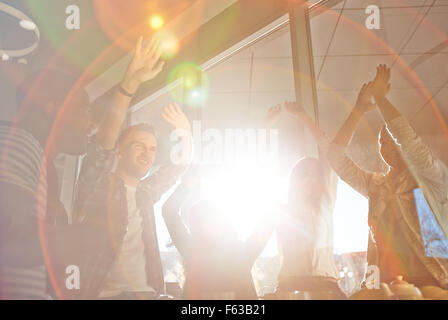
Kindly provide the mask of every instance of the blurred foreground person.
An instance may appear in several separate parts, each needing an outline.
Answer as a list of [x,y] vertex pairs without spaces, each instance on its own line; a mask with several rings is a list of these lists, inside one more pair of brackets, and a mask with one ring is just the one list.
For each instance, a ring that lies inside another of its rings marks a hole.
[[188,210],[188,224],[184,223],[179,213],[182,204],[193,194],[198,192],[198,180],[191,178],[195,173],[191,170],[184,178],[182,182],[164,205],[162,210],[164,219],[173,242],[183,259],[185,271],[184,299],[258,299],[251,274],[253,264],[262,251],[270,237],[274,226],[269,223],[260,224],[248,239],[244,242],[239,240],[238,236],[230,222],[218,208],[208,201],[201,200]]
[[[290,184],[287,206],[276,230],[279,249],[282,260],[282,265],[279,276],[278,293],[282,299],[297,291],[306,295],[311,299],[345,299],[346,297],[339,287],[338,282],[338,271],[334,260],[333,249],[333,211],[335,200],[330,190],[338,180],[335,174],[329,170],[328,165],[315,158],[303,158],[297,162],[290,174]],[[281,112],[281,106],[278,105],[269,109],[268,113],[264,121],[265,127],[270,127]],[[286,110],[291,112],[291,105],[287,104]]]
[[88,136],[94,127],[90,115],[89,100],[84,90],[75,88],[77,79],[63,72],[52,70],[43,70],[28,77],[18,88],[17,99],[19,109],[15,121],[11,123],[0,122],[0,299],[47,299],[47,267],[52,272],[53,264],[50,260],[57,244],[61,242],[58,236],[62,234],[71,237],[65,228],[56,230],[54,225],[67,226],[68,218],[63,205],[59,200],[57,172],[54,163],[57,156],[61,154],[79,155],[85,152]]
[[[448,289],[448,260],[444,254],[428,254],[425,249],[425,244],[422,233],[425,231],[420,223],[415,200],[415,190],[420,190],[432,211],[425,219],[437,219],[437,229],[428,230],[431,237],[441,243],[441,251],[447,252],[446,239],[439,239],[448,228],[447,196],[448,192],[448,171],[445,165],[435,157],[428,147],[406,120],[389,101],[386,96],[390,88],[390,69],[381,64],[377,69],[377,74],[373,82],[364,85],[359,94],[356,105],[328,149],[328,158],[333,168],[339,176],[356,190],[369,199],[369,221],[370,233],[367,258],[368,264],[379,267],[380,278],[375,283],[363,285],[376,287],[379,281],[388,283],[402,276],[404,280],[419,287],[424,287],[422,291],[430,294],[434,290],[425,290],[428,286]],[[358,124],[363,115],[376,107],[372,102],[373,97],[386,124],[381,130],[379,136],[380,155],[388,167],[387,174],[367,172],[358,167],[346,154],[346,150]],[[354,297],[381,298],[377,291],[365,289]],[[312,130],[318,130],[304,112],[298,111],[299,115]]]
[[[81,168],[77,189],[74,223],[94,227],[99,233],[90,240],[93,244],[99,237],[104,244],[93,257],[85,255],[81,267],[81,283],[86,284],[81,290],[80,298],[129,299],[154,299],[164,292],[164,280],[157,238],[153,206],[168,189],[175,183],[187,164],[168,163],[146,178],[155,160],[157,145],[155,134],[149,125],[142,123],[128,127],[119,135],[120,129],[125,119],[132,95],[137,91],[139,84],[153,78],[161,71],[163,63],[159,61],[160,55],[160,43],[152,42],[144,46],[140,37],[134,56],[124,80],[117,92],[124,103],[114,105],[103,121],[95,138],[89,146]],[[183,130],[186,145],[183,151],[188,159],[191,152],[190,123],[179,107],[169,105],[161,116],[176,129]]]

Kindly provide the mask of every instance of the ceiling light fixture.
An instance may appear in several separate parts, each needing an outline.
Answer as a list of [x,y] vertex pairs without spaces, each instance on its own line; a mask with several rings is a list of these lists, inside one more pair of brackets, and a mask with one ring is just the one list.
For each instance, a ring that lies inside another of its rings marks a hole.
[[0,2],[0,12],[3,12],[19,20],[19,23],[21,27],[27,30],[34,32],[36,39],[34,43],[30,46],[22,49],[14,50],[7,50],[0,47],[0,55],[2,61],[6,61],[12,59],[22,63],[27,60],[23,58],[36,50],[38,46],[40,39],[40,33],[38,28],[36,25],[29,17],[19,10],[13,7],[6,4]]
[[19,24],[20,24],[21,27],[27,30],[29,30],[31,31],[36,29],[36,24],[33,22],[29,20],[21,20]]

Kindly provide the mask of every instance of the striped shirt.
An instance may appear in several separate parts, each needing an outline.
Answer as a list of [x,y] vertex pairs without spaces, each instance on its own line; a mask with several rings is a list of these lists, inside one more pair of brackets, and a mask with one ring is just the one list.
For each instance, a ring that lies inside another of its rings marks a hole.
[[45,267],[43,264],[42,266],[22,268],[14,267],[0,267],[0,300],[49,300],[50,296],[46,292],[46,272]]
[[29,133],[22,129],[9,126],[5,124],[0,124],[0,182],[14,185],[34,195],[33,204],[33,209],[30,214],[44,219],[46,210],[47,192],[47,183],[46,160],[44,156],[44,152],[39,142]]
[[40,249],[37,229],[39,220],[44,219],[47,207],[47,167],[43,148],[39,142],[28,132],[22,129],[14,127],[7,123],[0,122],[0,226],[1,230],[0,259],[0,299],[47,299],[46,288],[46,274],[45,267],[40,259],[33,260],[29,257],[39,256],[40,252],[34,252]]

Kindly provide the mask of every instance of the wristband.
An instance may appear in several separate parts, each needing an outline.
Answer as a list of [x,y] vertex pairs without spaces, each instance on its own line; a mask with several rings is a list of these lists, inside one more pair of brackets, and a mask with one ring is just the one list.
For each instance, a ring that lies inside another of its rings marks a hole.
[[134,97],[135,93],[133,94],[132,94],[127,91],[120,85],[118,87],[119,92],[124,95],[128,97],[132,97],[130,98]]

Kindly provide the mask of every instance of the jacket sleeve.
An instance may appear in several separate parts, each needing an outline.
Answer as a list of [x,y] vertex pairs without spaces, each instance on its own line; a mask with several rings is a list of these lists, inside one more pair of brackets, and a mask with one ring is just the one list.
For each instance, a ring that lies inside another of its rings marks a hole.
[[162,208],[162,215],[163,217],[173,243],[183,256],[190,240],[190,236],[188,231],[179,214],[180,209],[183,202],[190,193],[190,190],[182,183],[174,192],[165,203]]
[[399,147],[403,157],[409,169],[419,182],[430,186],[439,201],[446,201],[448,189],[448,169],[442,161],[434,156],[430,149],[423,140],[422,138],[417,135],[415,131],[409,123],[404,117],[397,117],[387,124],[387,129]]
[[357,191],[363,195],[368,198],[369,192],[369,184],[370,182],[376,174],[368,172],[363,170],[354,163],[346,154],[346,148],[343,147],[335,143],[331,143],[328,149],[327,157],[330,164],[333,169],[343,181],[344,181]]
[[422,190],[437,220],[445,235],[448,236],[448,170],[444,163],[433,154],[422,138],[417,135],[415,131],[406,119],[402,116],[394,119],[387,124],[387,128],[392,137],[400,148],[402,156],[412,174],[417,181],[419,186]]
[[105,150],[94,142],[93,142],[88,145],[87,152],[82,161],[82,164],[76,187],[76,194],[73,213],[73,223],[78,223],[82,221],[86,214],[85,209],[86,203],[91,195],[96,193],[97,189],[104,185],[104,180],[109,178],[114,166],[115,156],[114,150]]
[[148,177],[141,182],[136,195],[138,204],[144,207],[151,206],[158,202],[161,198],[163,194],[167,192],[171,187],[175,185],[178,180],[182,175],[187,167],[180,165],[175,165],[170,163],[162,166]]

